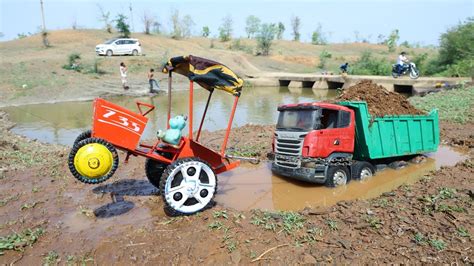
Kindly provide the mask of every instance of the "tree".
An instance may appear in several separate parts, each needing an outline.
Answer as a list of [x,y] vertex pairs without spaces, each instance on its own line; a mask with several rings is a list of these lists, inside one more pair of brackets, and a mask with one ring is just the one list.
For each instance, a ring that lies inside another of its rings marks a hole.
[[118,14],[115,21],[116,23],[116,27],[118,32],[121,33],[121,36],[126,38],[130,37],[130,28],[129,24],[126,23],[127,18],[126,16],[122,14]]
[[182,25],[182,30],[183,36],[184,38],[188,38],[191,36],[192,30],[195,24],[190,15],[186,15],[183,19],[181,23]]
[[155,18],[149,14],[147,13],[149,12],[144,11],[142,19],[142,21],[144,25],[144,33],[148,35],[149,33],[150,35],[151,28],[155,21]]
[[323,50],[320,54],[319,56],[320,62],[318,66],[319,68],[324,69],[326,68],[327,60],[331,58],[332,56],[332,54],[325,50]]
[[232,36],[233,29],[232,27],[233,21],[231,16],[229,15],[223,18],[223,20],[222,25],[218,28],[219,32],[219,37],[222,42],[225,42],[230,40]]
[[377,44],[386,44],[386,39],[385,35],[381,34],[380,33],[377,37]]
[[104,23],[104,27],[105,29],[108,33],[112,33],[112,22],[110,19],[110,12],[105,12],[101,5],[97,5],[99,9],[100,13],[100,15],[99,20]]
[[314,32],[313,30],[312,39],[312,44],[317,45],[323,45],[327,44],[327,41],[325,37],[323,32],[322,31],[322,25],[318,23],[318,26],[316,30]]
[[255,34],[259,32],[260,22],[261,22],[259,18],[255,16],[251,15],[247,17],[246,21],[246,25],[245,30],[249,39],[253,37]]
[[175,9],[170,18],[172,26],[172,28],[171,37],[174,39],[178,39],[182,38],[182,26],[180,22],[179,13],[179,11]]
[[400,37],[399,36],[399,31],[398,29],[394,29],[390,34],[386,42],[389,52],[394,52],[397,46],[397,41],[398,41]]
[[153,32],[158,34],[161,33],[160,26],[161,28],[161,24],[159,22],[155,21],[152,26],[153,28]]
[[210,35],[210,30],[208,26],[204,26],[202,29],[202,36],[206,38]]
[[293,34],[293,40],[295,41],[299,41],[300,39],[300,30],[301,22],[299,17],[298,16],[294,16],[291,18],[291,22]]
[[257,49],[261,54],[265,56],[269,55],[270,49],[272,44],[272,40],[274,39],[278,29],[276,25],[272,23],[272,24],[263,23],[260,27],[260,29],[256,37],[257,43]]
[[278,25],[277,30],[277,34],[276,38],[279,40],[281,40],[284,32],[285,31],[285,27],[283,23],[281,22],[279,22]]

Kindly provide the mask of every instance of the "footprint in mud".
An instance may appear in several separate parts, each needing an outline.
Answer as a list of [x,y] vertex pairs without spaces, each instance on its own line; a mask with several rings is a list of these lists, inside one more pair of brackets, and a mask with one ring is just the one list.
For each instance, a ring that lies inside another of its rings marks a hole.
[[157,195],[159,190],[147,181],[144,180],[126,179],[124,180],[120,180],[113,183],[100,186],[96,187],[92,190],[94,194],[112,193],[117,196],[144,196]]

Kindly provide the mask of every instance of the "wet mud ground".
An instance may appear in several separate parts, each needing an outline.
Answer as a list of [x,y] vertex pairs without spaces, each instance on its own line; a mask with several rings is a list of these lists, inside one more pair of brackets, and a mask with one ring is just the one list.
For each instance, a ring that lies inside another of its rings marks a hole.
[[[271,211],[228,206],[222,199],[231,192],[226,179],[237,180],[237,176],[221,177],[219,182],[222,189],[216,197],[217,205],[197,215],[173,218],[164,215],[162,198],[144,176],[144,158],[132,158],[128,164],[121,164],[113,180],[94,186],[86,185],[74,180],[66,166],[68,147],[42,144],[13,134],[7,130],[12,126],[3,112],[0,151],[0,244],[9,244],[10,249],[1,249],[0,264],[37,265],[45,262],[64,264],[115,264],[119,265],[164,263],[171,264],[247,264],[253,261],[261,264],[328,263],[421,263],[472,263],[474,259],[472,239],[473,229],[474,165],[472,148],[474,127],[472,123],[459,126],[454,134],[450,124],[442,123],[441,137],[443,143],[463,150],[466,159],[459,163],[422,174],[419,180],[382,193],[374,198],[357,200],[342,200],[335,203],[318,204],[290,212]],[[259,126],[239,128],[230,144],[241,154],[247,154],[249,145],[262,148],[259,157],[266,152],[263,144],[274,134],[267,128]],[[238,171],[245,171],[251,167],[268,167],[264,165],[244,167]],[[315,187],[314,198],[319,196],[320,187]],[[288,191],[271,191],[277,195],[284,194]],[[430,165],[429,157],[426,162],[415,166]],[[254,139],[255,143],[247,143],[248,139]],[[119,153],[122,160],[125,154]]]

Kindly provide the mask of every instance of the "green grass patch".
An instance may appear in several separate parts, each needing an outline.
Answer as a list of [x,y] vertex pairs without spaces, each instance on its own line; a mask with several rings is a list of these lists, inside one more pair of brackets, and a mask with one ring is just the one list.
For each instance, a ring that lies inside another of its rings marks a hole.
[[305,218],[301,215],[295,212],[287,211],[267,212],[269,211],[254,211],[251,221],[252,224],[265,228],[267,230],[276,231],[280,228],[279,232],[284,232],[287,234],[291,234],[298,230],[303,229],[305,222]]
[[0,255],[3,255],[3,250],[10,250],[23,251],[23,248],[27,246],[31,246],[38,240],[40,236],[44,234],[44,230],[41,228],[34,229],[27,229],[20,233],[13,233],[9,235],[4,237],[0,237]]
[[424,110],[428,112],[433,109],[438,109],[440,119],[443,120],[459,123],[465,123],[474,120],[474,87],[468,87],[466,88],[462,88],[449,90],[427,95],[423,97],[411,97],[409,100],[416,108]]

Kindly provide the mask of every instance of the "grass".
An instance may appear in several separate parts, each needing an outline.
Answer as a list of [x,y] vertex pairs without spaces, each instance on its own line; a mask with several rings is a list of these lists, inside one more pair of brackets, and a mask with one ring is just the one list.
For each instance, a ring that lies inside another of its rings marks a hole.
[[442,239],[428,238],[426,237],[422,234],[418,232],[414,235],[413,240],[414,240],[416,244],[420,245],[424,245],[423,246],[428,244],[432,247],[439,251],[443,250],[445,249],[447,245]]
[[380,222],[380,219],[374,216],[367,216],[366,218],[366,222],[373,228],[377,229],[381,228],[383,224],[381,220]]
[[221,210],[223,211],[214,211],[213,216],[215,218],[221,218],[228,219],[227,211],[225,210]]
[[23,248],[27,246],[31,246],[38,240],[40,236],[44,234],[44,230],[41,228],[34,229],[27,229],[20,233],[13,233],[9,235],[4,237],[0,237],[0,255],[3,255],[3,250],[10,250],[23,251]]
[[301,215],[295,212],[287,211],[267,212],[269,211],[254,211],[251,223],[255,225],[260,226],[267,230],[275,231],[280,228],[280,232],[284,232],[287,234],[292,234],[297,231],[303,228],[306,222],[304,216]]
[[470,238],[470,234],[468,230],[468,229],[465,228],[461,226],[457,228],[457,234],[462,237],[465,237]]
[[339,230],[337,221],[331,219],[327,219],[326,222],[326,223],[331,231],[335,231]]
[[9,203],[11,201],[15,201],[19,199],[20,195],[21,194],[18,194],[14,195],[4,198],[0,200],[0,207],[2,207]]
[[56,251],[50,251],[43,259],[43,266],[56,265],[59,260],[60,260],[59,255]]
[[431,110],[435,108],[439,110],[439,118],[442,120],[450,121],[463,124],[474,119],[474,87],[468,87],[466,88],[462,88],[444,91],[422,97],[412,97],[408,100],[416,107],[429,112]]

